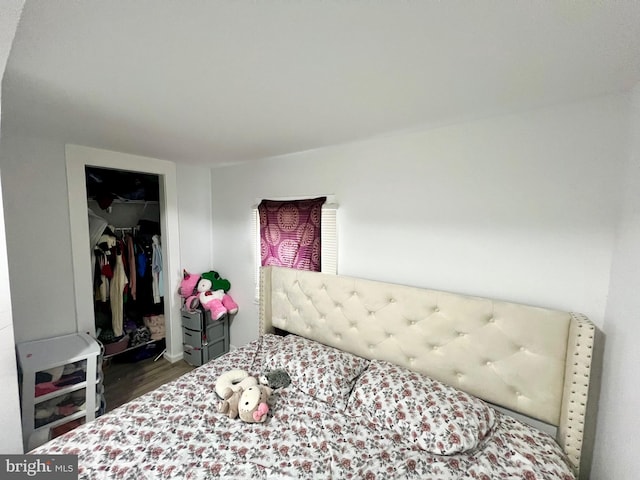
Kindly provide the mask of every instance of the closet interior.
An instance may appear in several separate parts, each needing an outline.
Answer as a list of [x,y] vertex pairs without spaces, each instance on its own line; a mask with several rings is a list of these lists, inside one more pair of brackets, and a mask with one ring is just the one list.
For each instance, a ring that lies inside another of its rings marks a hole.
[[159,193],[159,175],[97,167],[85,167],[90,244],[93,273],[92,278],[93,284],[96,337],[104,347],[103,358],[107,362],[134,363],[144,359],[160,357],[165,348],[164,289]]

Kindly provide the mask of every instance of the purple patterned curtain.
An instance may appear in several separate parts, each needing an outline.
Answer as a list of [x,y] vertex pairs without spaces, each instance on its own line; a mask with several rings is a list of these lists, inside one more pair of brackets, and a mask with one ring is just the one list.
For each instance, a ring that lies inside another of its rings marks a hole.
[[321,233],[321,212],[326,196],[313,199],[286,201],[263,200],[258,207],[260,222],[261,254],[261,262],[262,266],[274,265],[287,267],[301,270],[320,271]]

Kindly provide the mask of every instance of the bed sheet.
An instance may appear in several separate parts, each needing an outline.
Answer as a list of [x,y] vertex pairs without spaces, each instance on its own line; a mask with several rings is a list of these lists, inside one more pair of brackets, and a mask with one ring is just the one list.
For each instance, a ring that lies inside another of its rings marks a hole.
[[215,410],[218,401],[213,387],[219,374],[229,369],[242,368],[256,375],[262,371],[268,351],[280,341],[280,337],[266,335],[260,339],[198,368],[178,379],[52,441],[30,452],[36,454],[71,453],[79,456],[79,479],[199,479],[220,478],[243,479],[379,479],[402,478],[431,479],[480,479],[573,480],[574,476],[562,451],[550,436],[498,412],[494,431],[473,451],[451,456],[434,455],[421,450],[392,432],[375,431],[365,419],[344,416],[341,412],[300,392],[292,385],[274,392],[269,401],[271,409],[268,421],[260,424],[249,424],[228,418]]

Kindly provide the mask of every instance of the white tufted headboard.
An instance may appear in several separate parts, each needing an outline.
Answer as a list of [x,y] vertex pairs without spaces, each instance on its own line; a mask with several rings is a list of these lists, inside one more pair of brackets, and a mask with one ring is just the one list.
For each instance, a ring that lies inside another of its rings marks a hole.
[[368,358],[383,359],[429,375],[492,403],[558,427],[556,437],[578,474],[583,454],[583,439],[595,329],[593,324],[583,315],[469,296],[348,277],[274,267],[263,267],[261,273],[260,314],[260,334],[271,332],[274,327]]

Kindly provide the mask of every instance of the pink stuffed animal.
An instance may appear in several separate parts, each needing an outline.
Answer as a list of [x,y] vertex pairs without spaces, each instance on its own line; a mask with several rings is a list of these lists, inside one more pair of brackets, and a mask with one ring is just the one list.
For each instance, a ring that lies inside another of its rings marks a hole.
[[183,298],[184,308],[188,311],[192,313],[196,311],[200,304],[197,294],[197,286],[200,279],[200,275],[188,273],[186,270],[183,270],[183,278],[180,285],[179,292],[180,296]]

